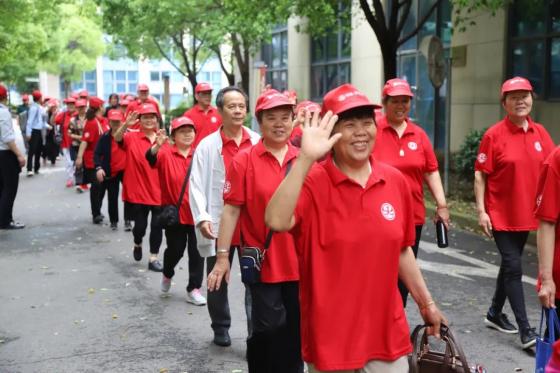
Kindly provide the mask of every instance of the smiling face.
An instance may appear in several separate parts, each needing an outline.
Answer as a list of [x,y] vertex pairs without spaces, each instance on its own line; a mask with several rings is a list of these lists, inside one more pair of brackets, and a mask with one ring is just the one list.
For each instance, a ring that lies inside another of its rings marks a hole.
[[177,146],[182,147],[187,147],[191,145],[194,141],[195,137],[195,131],[193,127],[189,126],[183,126],[173,131],[172,136],[173,140]]
[[157,115],[155,114],[142,114],[140,117],[140,121],[142,128],[144,132],[149,131],[155,131],[157,128],[158,121],[157,120]]
[[508,92],[503,100],[502,104],[507,114],[511,118],[526,118],[530,113],[532,108],[533,100],[532,96],[530,91],[522,90],[514,91]]
[[141,90],[143,91],[138,91],[138,98],[141,102],[145,102],[148,99],[149,95],[149,91],[147,90]]
[[245,98],[242,94],[236,91],[230,91],[225,93],[223,99],[224,103],[222,109],[220,109],[220,113],[222,117],[222,122],[224,127],[239,127],[243,126],[247,113],[247,108]]
[[340,133],[342,136],[335,144],[333,148],[335,159],[337,163],[344,163],[350,165],[358,165],[367,162],[372,151],[376,136],[377,130],[372,112],[370,116],[366,115],[342,115],[336,124],[332,133]]
[[286,144],[290,137],[292,131],[293,117],[293,110],[291,106],[282,106],[268,110],[264,110],[260,116],[260,127],[263,139],[267,144],[274,145],[282,145]]
[[410,111],[411,103],[411,98],[408,96],[388,96],[384,103],[384,107],[387,120],[390,123],[400,124],[407,119]]

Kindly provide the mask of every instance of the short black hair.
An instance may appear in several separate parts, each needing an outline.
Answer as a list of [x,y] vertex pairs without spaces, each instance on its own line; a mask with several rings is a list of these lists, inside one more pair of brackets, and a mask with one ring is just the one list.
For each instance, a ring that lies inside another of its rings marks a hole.
[[230,92],[237,92],[243,95],[245,102],[247,110],[248,113],[249,111],[249,98],[247,94],[241,88],[234,86],[229,86],[220,90],[217,95],[216,100],[216,105],[218,109],[223,110],[224,106],[224,100],[225,94],[229,93]]
[[96,116],[96,115],[99,110],[99,108],[96,108],[88,107],[86,114],[86,119],[89,120],[93,120]]
[[360,119],[373,118],[375,121],[374,109],[371,107],[363,106],[350,109],[338,114],[338,119],[337,123],[343,120],[354,119]]

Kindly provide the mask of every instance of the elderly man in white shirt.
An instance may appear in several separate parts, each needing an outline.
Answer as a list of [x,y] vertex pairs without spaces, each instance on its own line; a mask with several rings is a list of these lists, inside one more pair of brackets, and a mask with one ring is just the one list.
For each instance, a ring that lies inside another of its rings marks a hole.
[[[257,143],[260,138],[258,134],[243,126],[247,115],[248,97],[242,90],[236,87],[226,87],[219,92],[216,99],[216,105],[223,119],[222,126],[219,130],[209,135],[199,143],[194,155],[189,185],[189,197],[191,209],[196,228],[197,245],[200,255],[207,258],[207,275],[211,272],[216,261],[216,255],[228,255],[231,264],[235,250],[239,248],[239,242],[232,241],[232,247],[228,250],[223,248],[223,252],[216,252],[216,240],[220,223],[220,218],[224,207],[223,194],[226,172],[228,167],[236,153]],[[221,346],[228,346],[232,343],[229,334],[229,329],[231,322],[226,282],[218,290],[208,293],[208,309],[212,322],[211,326],[214,332],[214,344]],[[245,302],[249,336],[251,332],[250,327],[250,294],[246,289]]]
[[6,105],[7,99],[7,91],[6,87],[0,84],[0,229],[19,229],[24,228],[23,224],[15,222],[12,215],[13,207],[17,193],[19,181],[19,174],[26,161],[24,156],[16,144],[16,136],[12,119],[10,112]]

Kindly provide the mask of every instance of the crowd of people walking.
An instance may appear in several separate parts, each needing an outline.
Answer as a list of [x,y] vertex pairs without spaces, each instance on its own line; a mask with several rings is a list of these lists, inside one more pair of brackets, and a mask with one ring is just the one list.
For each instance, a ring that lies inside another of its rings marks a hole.
[[[321,104],[297,100],[294,94],[268,88],[259,95],[253,112],[259,127],[259,134],[245,126],[250,109],[247,94],[237,87],[227,87],[216,93],[216,107],[211,105],[213,89],[209,83],[199,83],[194,91],[197,103],[180,117],[172,119],[167,132],[157,101],[150,97],[148,85],[140,84],[136,96],[110,95],[108,103],[83,91],[63,100],[65,107],[35,90],[18,109],[21,128],[27,141],[27,158],[15,144],[11,117],[5,105],[7,90],[0,85],[0,229],[17,229],[25,226],[13,219],[12,212],[20,170],[26,166],[28,178],[41,172],[41,157],[53,164],[60,153],[65,160],[66,186],[82,193],[89,190],[92,223],[103,224],[102,204],[106,194],[110,229],[119,229],[119,193],[124,203],[124,230],[132,230],[131,249],[135,261],[143,259],[145,235],[149,236],[148,270],[162,273],[161,292],[169,292],[177,265],[186,252],[188,259],[187,302],[207,306],[215,345],[229,347],[231,319],[228,292],[232,262],[237,253],[245,290],[244,302],[247,320],[247,357],[249,372],[303,373],[305,361],[311,372],[408,372],[407,356],[411,351],[410,330],[405,313],[409,293],[431,334],[438,336],[441,324],[449,324],[429,292],[416,260],[422,230],[426,220],[424,185],[437,203],[434,219],[450,229],[450,214],[434,150],[426,132],[409,118],[413,93],[405,79],[391,79],[383,86],[382,105],[376,105],[351,84],[344,84],[326,93]],[[482,139],[475,166],[474,183],[479,222],[485,234],[494,239],[502,259],[494,293],[484,323],[502,333],[519,334],[522,349],[533,347],[538,336],[527,319],[523,289],[521,260],[529,232],[539,229],[539,297],[544,307],[556,307],[560,296],[555,285],[560,279],[560,152],[543,126],[531,119],[533,89],[528,79],[517,77],[505,81],[499,94],[506,116],[487,130]],[[512,324],[502,309],[509,300],[518,327]],[[165,230],[166,246],[161,264],[159,253]],[[360,297],[348,297],[348,289],[359,289]],[[206,298],[202,293],[204,274],[208,277]]]

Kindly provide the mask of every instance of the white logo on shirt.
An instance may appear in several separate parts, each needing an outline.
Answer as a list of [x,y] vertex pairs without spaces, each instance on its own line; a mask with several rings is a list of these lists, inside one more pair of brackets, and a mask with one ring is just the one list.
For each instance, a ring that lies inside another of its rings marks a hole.
[[539,195],[538,196],[536,202],[537,206],[540,206],[542,201],[543,195],[541,194]]
[[484,163],[487,159],[487,155],[484,153],[480,153],[477,158],[478,162],[480,163]]
[[536,150],[539,152],[542,152],[542,147],[539,141],[536,141],[534,145]]
[[385,219],[389,221],[393,221],[395,219],[396,215],[394,208],[391,204],[386,202],[381,205],[381,213]]
[[409,149],[414,151],[417,150],[418,146],[415,142],[412,141],[408,143],[408,147]]
[[230,192],[231,190],[231,184],[230,182],[226,180],[224,184],[223,193],[226,194]]
[[90,137],[90,133],[88,132],[87,131],[84,135],[85,138],[89,138]]
[[216,123],[217,122],[217,118],[216,117],[212,117],[211,120],[212,123]]

